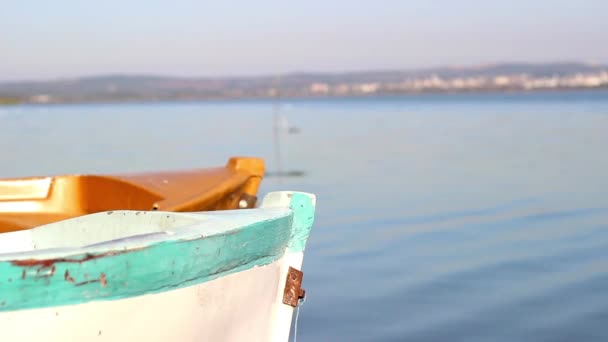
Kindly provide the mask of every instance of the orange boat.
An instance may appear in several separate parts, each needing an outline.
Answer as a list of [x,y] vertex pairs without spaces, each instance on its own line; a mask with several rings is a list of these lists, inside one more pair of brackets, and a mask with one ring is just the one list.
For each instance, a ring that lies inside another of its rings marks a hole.
[[264,161],[256,158],[236,157],[230,159],[225,167],[167,172],[161,172],[115,175],[76,175],[7,179],[0,179],[0,233],[26,229],[82,215],[104,211],[120,210],[202,211],[247,208],[254,207],[257,199],[256,195],[264,173]]

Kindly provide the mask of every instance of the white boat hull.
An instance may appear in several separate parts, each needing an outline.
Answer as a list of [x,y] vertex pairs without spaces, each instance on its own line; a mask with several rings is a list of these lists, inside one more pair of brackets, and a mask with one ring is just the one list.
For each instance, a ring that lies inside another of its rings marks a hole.
[[0,314],[0,334],[12,340],[45,341],[245,341],[265,341],[286,340],[286,336],[276,336],[280,330],[275,324],[283,320],[277,317],[276,307],[282,304],[282,288],[280,287],[285,257],[271,264],[253,268],[200,284],[171,291],[112,301],[100,301],[74,305],[15,311]]
[[[50,341],[270,341],[286,341],[289,335],[294,307],[283,303],[284,291],[289,268],[301,269],[303,252],[297,249],[285,248],[285,253],[271,262],[251,267],[187,286],[177,283],[165,289],[123,298],[106,298],[65,305],[46,305],[39,307],[0,311],[0,340],[13,341],[25,340]],[[275,193],[265,201],[264,207],[284,207],[287,193]],[[102,280],[94,279],[94,284],[83,282],[87,286],[108,287],[111,280],[109,275]],[[11,279],[11,283],[28,280],[24,270],[24,279]],[[68,281],[69,275],[62,275],[64,279],[50,281]],[[15,241],[15,235],[11,235],[5,241]],[[192,279],[183,279],[188,283]]]

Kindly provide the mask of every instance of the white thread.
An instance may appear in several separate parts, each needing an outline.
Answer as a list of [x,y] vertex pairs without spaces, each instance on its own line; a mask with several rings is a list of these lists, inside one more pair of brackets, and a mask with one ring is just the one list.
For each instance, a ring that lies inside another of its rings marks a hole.
[[296,309],[296,314],[294,326],[293,341],[293,342],[297,342],[297,335],[298,323],[300,308],[305,302],[306,301],[306,297],[299,299],[298,305]]

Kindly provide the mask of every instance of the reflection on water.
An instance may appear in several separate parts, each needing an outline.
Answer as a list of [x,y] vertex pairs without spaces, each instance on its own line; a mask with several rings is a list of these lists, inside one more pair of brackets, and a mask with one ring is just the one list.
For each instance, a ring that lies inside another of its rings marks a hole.
[[269,178],[274,177],[278,178],[293,177],[303,177],[307,174],[304,171],[300,170],[292,170],[290,171],[284,171],[280,172],[272,171],[267,171],[265,174],[265,178]]
[[[306,100],[290,102],[283,113],[301,132],[287,137],[281,147],[283,170],[301,170],[299,177],[267,177],[261,192],[279,189],[302,190],[318,194],[318,217],[307,251],[304,270],[308,299],[300,314],[299,339],[311,341],[341,340],[352,341],[402,340],[419,341],[538,341],[607,340],[608,298],[608,175],[608,93],[604,92],[519,95],[444,95],[381,99]],[[232,155],[254,155],[266,158],[271,173],[274,165],[272,101],[14,107],[0,108],[0,177],[82,172],[116,172],[184,168],[222,164]]]

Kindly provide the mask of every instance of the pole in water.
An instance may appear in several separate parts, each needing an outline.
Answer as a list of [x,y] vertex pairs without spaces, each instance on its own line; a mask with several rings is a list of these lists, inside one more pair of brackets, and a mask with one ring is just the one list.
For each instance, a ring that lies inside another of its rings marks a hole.
[[275,100],[273,106],[273,122],[274,128],[273,132],[274,140],[274,146],[275,158],[276,170],[278,177],[279,184],[281,182],[282,170],[280,140],[281,129],[282,127],[280,120],[280,116],[279,112],[280,108],[280,76],[276,77],[274,91],[275,89]]

